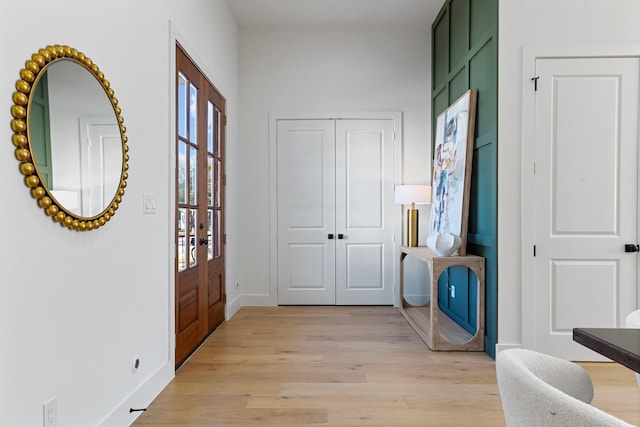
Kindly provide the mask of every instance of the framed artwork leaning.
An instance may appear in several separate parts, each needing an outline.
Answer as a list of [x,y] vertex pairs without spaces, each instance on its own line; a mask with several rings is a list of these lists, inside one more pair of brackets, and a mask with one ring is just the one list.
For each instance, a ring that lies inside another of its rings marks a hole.
[[477,91],[472,89],[464,94],[439,115],[436,122],[436,128],[433,167],[432,186],[432,199],[429,235],[446,235],[451,234],[460,238],[461,242],[458,252],[459,255],[466,255],[467,232],[471,173],[475,126]]

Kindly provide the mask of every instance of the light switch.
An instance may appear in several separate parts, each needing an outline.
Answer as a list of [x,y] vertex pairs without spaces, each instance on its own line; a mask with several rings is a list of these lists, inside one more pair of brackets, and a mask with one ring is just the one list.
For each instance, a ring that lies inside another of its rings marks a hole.
[[156,212],[156,203],[154,194],[148,193],[143,193],[143,213],[146,214],[155,214]]

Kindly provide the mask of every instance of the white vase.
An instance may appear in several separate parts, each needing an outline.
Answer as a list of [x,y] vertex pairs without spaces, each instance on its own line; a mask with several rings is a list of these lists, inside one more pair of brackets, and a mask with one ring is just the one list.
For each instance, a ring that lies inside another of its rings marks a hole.
[[456,235],[450,233],[446,234],[435,233],[430,235],[427,239],[427,246],[435,253],[440,256],[448,256],[452,254],[460,247],[462,242],[460,237]]

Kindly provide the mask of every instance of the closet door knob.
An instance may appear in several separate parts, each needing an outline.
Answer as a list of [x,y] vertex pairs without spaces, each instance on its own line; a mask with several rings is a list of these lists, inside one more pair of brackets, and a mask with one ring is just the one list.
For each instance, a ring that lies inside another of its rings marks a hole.
[[344,234],[338,234],[338,239],[344,239]]
[[330,233],[329,235],[328,233],[328,239],[334,239],[334,234]]

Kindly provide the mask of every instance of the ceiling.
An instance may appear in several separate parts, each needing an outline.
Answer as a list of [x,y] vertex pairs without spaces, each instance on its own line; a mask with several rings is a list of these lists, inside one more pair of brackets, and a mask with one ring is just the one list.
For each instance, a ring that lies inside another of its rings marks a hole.
[[415,27],[430,28],[445,0],[227,0],[241,27],[399,27]]

